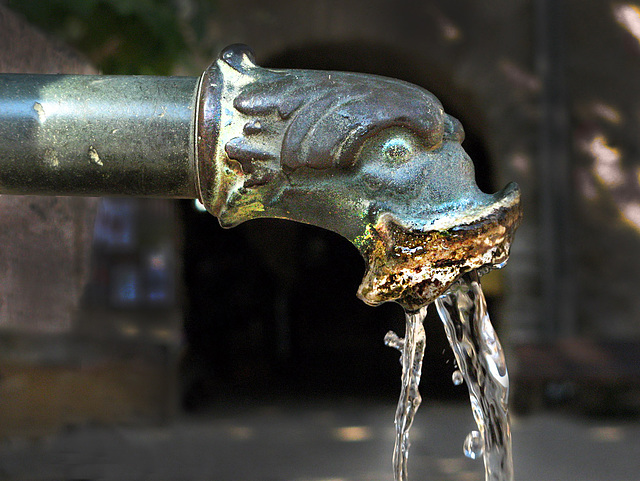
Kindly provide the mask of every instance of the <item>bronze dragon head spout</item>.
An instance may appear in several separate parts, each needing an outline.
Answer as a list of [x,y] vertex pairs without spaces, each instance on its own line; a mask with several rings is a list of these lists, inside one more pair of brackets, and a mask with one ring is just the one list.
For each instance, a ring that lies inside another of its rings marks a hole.
[[257,217],[280,217],[313,224],[338,232],[356,245],[369,265],[358,293],[370,305],[393,300],[412,310],[437,298],[465,271],[505,263],[513,235],[520,218],[519,191],[513,183],[495,195],[483,194],[475,184],[473,163],[461,146],[465,133],[457,120],[446,113],[436,97],[424,89],[405,82],[372,75],[310,70],[275,70],[258,67],[249,48],[237,45],[227,48],[202,77],[197,112],[196,147],[201,200],[226,228]]

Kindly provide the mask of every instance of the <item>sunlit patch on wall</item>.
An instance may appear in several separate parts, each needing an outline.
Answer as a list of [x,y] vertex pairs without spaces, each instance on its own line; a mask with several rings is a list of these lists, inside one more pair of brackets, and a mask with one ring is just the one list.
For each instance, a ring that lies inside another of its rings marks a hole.
[[[592,158],[593,164],[590,170],[582,171],[577,177],[578,185],[585,198],[592,200],[596,198],[599,192],[607,192],[620,214],[622,221],[640,233],[640,169],[632,170],[624,167],[622,160],[623,156],[619,149],[610,145],[605,137],[600,131],[589,138],[584,139],[580,144],[582,150]],[[593,182],[588,180],[590,175]]]
[[514,152],[510,157],[510,163],[513,169],[522,175],[529,175],[531,168],[531,161],[530,157],[526,154],[522,152]]
[[617,4],[613,6],[614,16],[617,22],[635,38],[640,44],[640,7],[633,4]]
[[447,41],[454,42],[462,39],[462,33],[459,27],[454,24],[450,19],[443,15],[438,18],[438,22],[442,35]]
[[372,438],[372,434],[371,429],[365,426],[349,426],[345,427],[337,428],[332,432],[335,438],[341,441],[350,442],[359,442],[368,440]]
[[619,124],[622,120],[622,115],[619,110],[611,106],[601,102],[595,102],[592,106],[593,112],[600,118],[610,123],[615,124]]
[[595,135],[588,143],[585,147],[594,160],[594,172],[600,181],[610,188],[614,188],[622,185],[625,181],[625,175],[621,166],[621,155],[618,149],[609,145],[607,141],[603,135]]
[[250,439],[254,437],[254,432],[252,428],[244,426],[230,426],[227,430],[230,437],[236,440],[242,441]]
[[640,229],[640,202],[636,201],[631,201],[621,205],[621,212],[626,221],[632,224],[636,229]]
[[502,59],[499,63],[500,70],[505,76],[509,82],[516,86],[531,92],[536,92],[540,90],[541,86],[541,81],[537,76],[527,71],[522,67],[516,64],[512,61],[508,59]]
[[125,337],[134,337],[138,335],[140,330],[139,327],[134,324],[130,323],[120,323],[118,327],[121,334]]
[[625,434],[622,428],[615,426],[604,426],[602,427],[596,427],[589,429],[589,437],[594,440],[600,442],[619,442],[624,440]]

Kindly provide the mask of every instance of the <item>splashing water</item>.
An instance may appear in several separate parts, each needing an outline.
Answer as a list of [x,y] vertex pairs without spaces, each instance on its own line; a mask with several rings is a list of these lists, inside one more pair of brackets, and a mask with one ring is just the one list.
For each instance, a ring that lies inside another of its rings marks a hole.
[[461,385],[464,381],[464,378],[462,374],[459,370],[455,370],[452,374],[452,380],[453,384],[457,386]]
[[[452,374],[452,383],[459,385],[466,381],[469,390],[472,412],[479,430],[470,432],[463,444],[463,453],[472,459],[484,458],[486,481],[513,481],[511,446],[511,438],[507,404],[509,382],[504,354],[489,318],[484,297],[476,271],[465,275],[435,302],[459,368]],[[426,339],[423,324],[427,311],[426,306],[417,311],[406,313],[406,334],[403,340],[393,332],[386,333],[385,344],[401,351],[402,375],[402,387],[395,417],[396,436],[393,459],[395,481],[408,481],[409,430],[422,399],[418,390]]]
[[396,436],[393,458],[394,476],[395,481],[405,481],[409,478],[407,468],[410,442],[409,433],[415,414],[421,402],[421,398],[418,388],[421,375],[426,339],[423,323],[427,313],[426,306],[417,311],[406,313],[406,327],[405,338],[401,339],[393,332],[389,332],[385,337],[386,344],[399,350],[402,354],[401,358],[402,368],[402,384],[400,398],[397,406],[395,418]]
[[481,434],[477,431],[474,430],[469,433],[465,439],[463,446],[464,455],[473,460],[477,459],[484,454],[484,443]]
[[513,481],[513,473],[511,442],[511,437],[507,404],[509,384],[507,368],[502,348],[490,321],[484,296],[479,281],[477,272],[465,275],[442,296],[435,301],[437,310],[444,325],[446,334],[454,353],[458,365],[469,391],[473,415],[479,431],[472,431],[466,439],[463,448],[466,456],[472,459],[484,457],[485,481]]

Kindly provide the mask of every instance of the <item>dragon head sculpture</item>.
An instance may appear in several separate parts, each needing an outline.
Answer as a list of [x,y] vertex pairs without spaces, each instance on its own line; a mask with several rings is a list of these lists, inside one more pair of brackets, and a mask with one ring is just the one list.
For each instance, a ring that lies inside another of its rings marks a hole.
[[279,217],[309,223],[335,231],[348,239],[359,249],[368,264],[358,295],[371,305],[392,300],[414,310],[439,296],[463,273],[476,269],[499,266],[506,262],[514,232],[521,218],[518,188],[513,183],[493,196],[481,192],[475,183],[473,163],[461,146],[465,134],[459,121],[447,114],[434,94],[412,84],[378,76],[342,72],[264,69],[256,65],[252,52],[245,46],[235,45],[227,48],[201,78],[197,117],[196,146],[200,195],[208,210],[219,218],[222,225],[228,228],[255,217]]

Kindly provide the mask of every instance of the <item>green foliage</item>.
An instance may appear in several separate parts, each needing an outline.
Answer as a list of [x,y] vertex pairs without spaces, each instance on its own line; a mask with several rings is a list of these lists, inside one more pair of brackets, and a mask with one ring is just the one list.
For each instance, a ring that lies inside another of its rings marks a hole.
[[59,37],[85,54],[104,74],[150,74],[165,75],[171,73],[176,64],[191,54],[191,43],[205,32],[203,20],[212,9],[211,0],[9,0],[9,7],[21,13],[44,30]]

